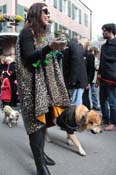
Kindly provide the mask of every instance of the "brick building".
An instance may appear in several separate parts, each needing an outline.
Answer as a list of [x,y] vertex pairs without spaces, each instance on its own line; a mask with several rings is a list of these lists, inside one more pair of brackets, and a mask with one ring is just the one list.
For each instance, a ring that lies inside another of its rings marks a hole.
[[[77,33],[78,34],[80,38],[86,38],[90,40],[91,40],[92,36],[91,37],[92,29],[91,19],[92,17],[92,12],[82,1],[78,0],[24,0],[0,0],[0,13],[7,13],[13,15],[18,14],[24,17],[25,18],[27,11],[31,4],[37,2],[46,2],[48,5],[50,10],[52,23],[51,29],[53,33],[55,30],[64,29],[68,32],[70,37],[72,37],[74,33]],[[6,26],[5,23],[2,27],[4,32],[5,31],[10,30],[11,32],[13,29],[14,31],[13,26],[11,31],[11,28],[4,27]],[[20,30],[23,24],[20,24],[18,27],[18,31]]]
[[[0,0],[0,14],[6,14],[15,15],[17,14],[23,16],[24,20],[26,17],[26,15],[29,7],[30,7],[32,3],[39,2],[44,2],[49,6],[51,21],[52,21],[51,26],[51,32],[53,33],[58,30],[64,30],[68,33],[70,38],[71,38],[76,34],[77,34],[79,38],[85,38],[89,40],[93,39],[92,38],[92,11],[80,0],[14,0]],[[10,23],[8,22],[0,23],[0,32],[19,32],[21,29],[23,25],[24,21],[17,26],[10,25]]]

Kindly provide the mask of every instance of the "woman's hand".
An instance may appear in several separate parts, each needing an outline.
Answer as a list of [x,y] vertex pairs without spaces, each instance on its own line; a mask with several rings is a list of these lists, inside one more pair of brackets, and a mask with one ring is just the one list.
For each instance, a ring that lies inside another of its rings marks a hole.
[[90,84],[88,84],[85,88],[87,91],[90,87]]
[[55,38],[54,40],[49,43],[49,47],[54,50],[60,50],[61,51],[65,49],[67,45],[67,40],[65,40],[61,38]]
[[100,83],[101,75],[99,74],[98,73],[96,82],[95,87],[99,87]]

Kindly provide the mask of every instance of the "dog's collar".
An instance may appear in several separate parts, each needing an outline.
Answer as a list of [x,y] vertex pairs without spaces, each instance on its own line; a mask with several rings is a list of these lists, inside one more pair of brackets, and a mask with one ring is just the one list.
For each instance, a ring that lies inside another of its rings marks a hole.
[[85,112],[82,116],[79,122],[79,125],[85,125],[86,121],[86,119],[87,115],[90,110],[89,110]]

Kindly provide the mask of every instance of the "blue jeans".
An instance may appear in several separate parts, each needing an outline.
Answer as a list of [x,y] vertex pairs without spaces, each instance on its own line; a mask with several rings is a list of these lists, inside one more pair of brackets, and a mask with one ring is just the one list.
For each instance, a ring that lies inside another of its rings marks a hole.
[[107,83],[101,81],[100,84],[100,103],[101,107],[102,115],[103,120],[108,122],[112,124],[116,124],[116,86],[114,85],[110,85]]
[[95,83],[92,83],[91,86],[91,98],[93,107],[98,107],[99,106],[99,102],[97,97],[98,93],[97,95],[98,91],[98,88],[95,87]]
[[82,97],[84,90],[83,88],[77,88],[79,89],[74,89],[71,99],[71,105],[77,106],[78,105],[82,104]]

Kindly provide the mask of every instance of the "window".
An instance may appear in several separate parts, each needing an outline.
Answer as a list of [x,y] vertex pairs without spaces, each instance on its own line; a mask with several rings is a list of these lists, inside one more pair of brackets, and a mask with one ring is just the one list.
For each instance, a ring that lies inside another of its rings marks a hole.
[[1,6],[0,7],[0,14],[8,13],[7,12],[7,6],[5,5]]
[[7,6],[5,5],[3,5],[3,13],[6,13],[7,9]]
[[59,25],[59,30],[62,31],[63,27],[62,25]]
[[58,29],[58,24],[56,23],[54,23],[54,31],[55,33]]
[[72,6],[72,19],[78,21],[78,9],[73,3]]
[[52,36],[54,36],[54,23],[51,24],[51,30],[50,28]]
[[72,31],[70,30],[68,31],[69,39],[71,39],[72,35]]
[[51,5],[53,5],[53,0],[46,0],[47,3]]
[[88,26],[88,16],[85,12],[84,17],[84,24],[87,28]]
[[59,0],[59,9],[62,13],[62,0]]
[[2,12],[2,6],[0,6],[0,15]]
[[57,8],[57,0],[54,0],[53,3],[54,7]]
[[76,37],[77,35],[77,33],[76,32],[72,32],[72,38]]
[[67,5],[68,11],[68,16],[71,17],[71,1],[69,0],[68,3],[68,7]]
[[80,8],[79,11],[79,24],[82,24],[82,12]]
[[[23,17],[25,21],[26,13],[24,7],[21,5],[17,4],[17,14]],[[18,31],[19,33],[22,28],[24,24],[24,20],[23,22],[19,23],[19,26],[18,24],[16,31],[17,29],[17,33]]]
[[[7,30],[7,22],[3,22],[3,24],[2,22],[0,28],[2,29],[0,29],[2,32],[6,32]],[[3,14],[7,13],[7,5],[2,5],[4,6],[0,6],[0,13]]]
[[68,5],[67,0],[63,0],[62,3],[62,10],[67,16],[68,12]]
[[74,37],[74,32],[72,30],[72,40]]

